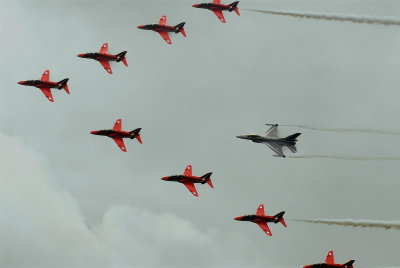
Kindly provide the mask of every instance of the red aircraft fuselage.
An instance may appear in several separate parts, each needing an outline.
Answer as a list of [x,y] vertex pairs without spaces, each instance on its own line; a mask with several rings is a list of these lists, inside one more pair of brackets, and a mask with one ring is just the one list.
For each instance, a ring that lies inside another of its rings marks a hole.
[[28,86],[33,86],[39,88],[57,88],[61,85],[57,82],[48,81],[34,80],[25,80],[27,81],[22,81],[18,82],[18,84]]
[[160,34],[165,41],[170,45],[172,44],[168,33],[171,32],[179,33],[180,31],[186,38],[186,34],[184,28],[185,22],[183,22],[175,26],[173,26],[167,25],[167,19],[166,15],[163,15],[160,20],[158,24],[153,24],[141,25],[137,27],[137,28],[145,30],[151,30],[156,32]]
[[230,12],[235,11],[239,17],[240,15],[240,14],[237,6],[239,2],[240,1],[237,1],[227,5],[223,4],[220,3],[220,0],[214,0],[213,3],[207,3],[195,4],[192,6],[196,8],[207,9],[214,12],[214,13],[219,19],[222,23],[226,23],[223,13],[223,11],[228,11]]
[[247,221],[255,223],[269,236],[273,236],[269,228],[267,223],[270,222],[278,223],[279,221],[284,227],[288,227],[287,226],[283,217],[285,211],[283,211],[273,216],[267,215],[265,214],[264,209],[264,205],[260,204],[257,209],[256,214],[235,217],[234,220],[243,221]]
[[100,130],[92,131],[90,133],[95,135],[111,137],[122,151],[127,152],[126,147],[124,143],[123,138],[128,138],[132,139],[136,138],[142,145],[142,142],[140,134],[141,128],[138,128],[134,130],[129,132],[125,131],[122,130],[122,119],[117,119],[117,120],[114,125],[113,129]]
[[331,251],[329,251],[326,257],[325,263],[320,263],[308,265],[303,266],[303,268],[353,268],[353,264],[355,261],[356,260],[351,260],[344,264],[339,264],[334,262],[334,254],[332,249]]
[[163,177],[162,176],[161,180],[168,181],[172,181],[179,182],[185,185],[188,189],[194,196],[198,196],[197,190],[196,189],[194,185],[195,183],[199,183],[203,184],[208,183],[211,188],[213,188],[213,185],[211,179],[212,172],[207,173],[201,177],[195,176],[192,175],[192,166],[188,165],[185,170],[183,175],[175,175]]
[[111,67],[109,62],[112,61],[120,62],[121,61],[127,66],[128,66],[125,55],[126,55],[127,51],[124,51],[120,53],[115,55],[111,54],[108,53],[108,43],[104,43],[101,48],[100,52],[88,53],[78,54],[77,56],[82,58],[86,58],[93,59],[99,62],[103,67],[109,74],[113,74],[112,73]]

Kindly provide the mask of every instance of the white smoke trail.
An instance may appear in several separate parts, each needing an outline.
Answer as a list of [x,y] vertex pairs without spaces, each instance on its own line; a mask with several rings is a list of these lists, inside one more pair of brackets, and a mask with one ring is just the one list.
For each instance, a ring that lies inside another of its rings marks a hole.
[[328,14],[316,13],[293,11],[275,11],[265,10],[249,9],[245,9],[245,10],[267,14],[279,15],[288,16],[299,18],[303,18],[319,20],[327,20],[347,22],[358,23],[362,23],[380,25],[384,25],[388,26],[391,25],[395,25],[400,26],[400,18],[390,17],[381,18],[375,17],[340,14]]
[[303,158],[303,159],[307,158],[311,159],[312,158],[323,158],[327,159],[344,160],[363,161],[396,161],[400,160],[400,157],[352,157],[344,156],[326,155],[300,155],[296,156],[287,156],[287,158],[296,158],[300,159]]
[[294,221],[302,222],[317,223],[321,224],[334,225],[349,226],[353,227],[374,228],[395,229],[400,230],[400,222],[398,221],[388,221],[366,220],[360,220],[346,219],[342,220],[338,219],[291,219]]
[[279,125],[282,126],[290,126],[295,127],[312,130],[330,132],[351,132],[368,133],[373,134],[392,135],[400,135],[400,132],[393,131],[387,130],[367,129],[347,128],[321,128],[312,126],[304,125]]

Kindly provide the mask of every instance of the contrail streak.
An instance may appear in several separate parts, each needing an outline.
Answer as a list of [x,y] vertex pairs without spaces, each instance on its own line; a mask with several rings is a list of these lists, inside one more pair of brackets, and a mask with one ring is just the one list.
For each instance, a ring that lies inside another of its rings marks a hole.
[[310,220],[304,219],[291,219],[294,221],[304,222],[315,223],[331,225],[335,225],[348,226],[354,227],[373,228],[380,228],[389,229],[394,228],[392,229],[400,230],[400,222],[396,221],[388,221],[366,220],[360,220],[346,219],[342,220],[334,219],[314,219]]
[[323,158],[327,159],[344,160],[363,161],[396,161],[400,160],[400,157],[352,157],[344,156],[326,155],[300,155],[296,156],[287,156],[287,158],[303,158],[303,159],[307,158],[311,159],[312,158]]
[[400,132],[384,130],[371,129],[367,129],[347,128],[322,128],[305,125],[279,125],[282,126],[290,126],[295,127],[312,130],[330,132],[351,132],[368,133],[373,134],[392,135],[400,135]]
[[393,17],[387,17],[383,18],[364,16],[351,15],[341,14],[328,14],[316,13],[293,11],[276,11],[266,10],[248,9],[244,9],[246,10],[268,14],[288,16],[299,18],[313,19],[318,20],[327,20],[347,22],[358,23],[372,24],[379,25],[384,25],[388,26],[391,25],[395,25],[400,26],[400,19]]

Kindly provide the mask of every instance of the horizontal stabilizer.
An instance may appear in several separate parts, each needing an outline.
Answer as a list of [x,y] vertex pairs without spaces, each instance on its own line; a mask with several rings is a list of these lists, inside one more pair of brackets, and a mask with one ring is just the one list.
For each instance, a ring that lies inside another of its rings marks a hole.
[[287,147],[294,153],[298,152],[297,151],[297,149],[295,145],[288,145]]

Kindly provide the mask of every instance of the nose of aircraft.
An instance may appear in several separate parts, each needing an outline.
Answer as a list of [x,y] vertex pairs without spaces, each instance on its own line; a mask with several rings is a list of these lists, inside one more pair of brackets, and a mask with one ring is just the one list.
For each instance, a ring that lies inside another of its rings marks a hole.
[[79,54],[76,56],[81,57],[85,56],[83,55],[85,54]]
[[198,7],[198,4],[194,4],[194,5],[191,6],[193,7]]
[[247,139],[247,136],[245,135],[240,135],[235,137],[242,139]]
[[241,219],[240,215],[239,217],[235,217],[234,220],[241,220]]
[[97,131],[91,131],[90,134],[97,134]]
[[20,81],[17,83],[23,85],[24,83],[24,81]]
[[168,177],[162,177],[161,180],[167,180]]
[[141,25],[136,28],[143,29],[144,27],[144,25]]

